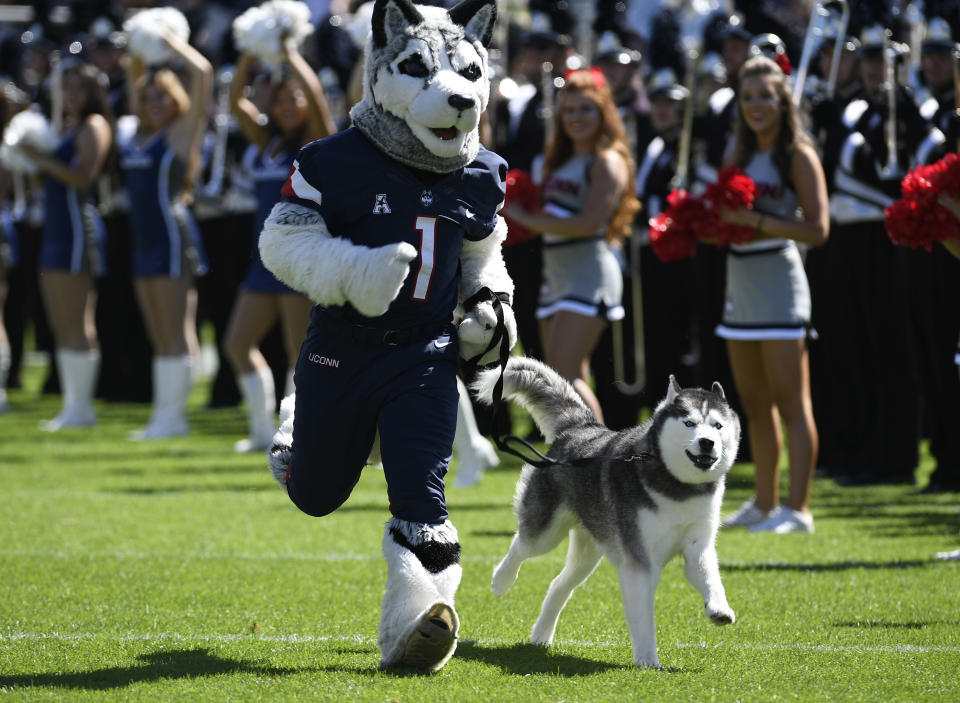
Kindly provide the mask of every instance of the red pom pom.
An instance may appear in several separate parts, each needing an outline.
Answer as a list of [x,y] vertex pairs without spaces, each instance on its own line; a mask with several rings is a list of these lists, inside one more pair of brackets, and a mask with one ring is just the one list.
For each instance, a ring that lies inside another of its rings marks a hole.
[[960,223],[953,214],[940,205],[937,200],[942,191],[952,195],[951,189],[958,186],[960,163],[955,154],[951,154],[933,165],[916,167],[907,174],[901,183],[901,198],[885,209],[886,229],[889,237],[894,243],[912,248],[923,248],[930,252],[935,241],[943,241],[960,237]]
[[667,199],[669,206],[666,210],[650,220],[649,236],[652,249],[657,257],[664,262],[676,261],[694,256],[696,250],[697,232],[704,228],[704,220],[709,218],[702,199],[689,195],[683,189],[671,191]]
[[707,187],[704,198],[714,216],[709,226],[699,233],[701,237],[709,240],[720,247],[733,243],[744,243],[752,240],[755,232],[752,228],[720,222],[715,213],[722,209],[752,209],[756,193],[756,186],[752,179],[738,166],[731,164],[721,169],[718,173],[717,181]]
[[[516,202],[526,210],[532,212],[538,211],[540,206],[540,188],[533,182],[531,174],[527,171],[519,169],[511,169],[505,177],[506,189],[504,200],[505,204]],[[511,245],[531,239],[535,233],[512,220],[508,217],[505,218],[508,229],[506,244]]]

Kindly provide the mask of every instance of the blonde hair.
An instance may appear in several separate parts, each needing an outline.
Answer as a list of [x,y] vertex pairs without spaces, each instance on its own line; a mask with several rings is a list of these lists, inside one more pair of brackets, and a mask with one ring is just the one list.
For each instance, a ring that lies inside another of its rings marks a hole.
[[[605,238],[612,243],[619,242],[630,236],[635,215],[640,210],[640,204],[634,193],[635,187],[634,179],[635,167],[624,128],[610,91],[605,81],[599,80],[594,70],[580,70],[569,73],[565,78],[565,83],[558,96],[558,105],[563,102],[565,96],[574,93],[582,94],[595,104],[600,114],[601,122],[593,148],[594,155],[610,148],[626,162],[628,173],[628,182],[619,202],[607,225]],[[551,173],[573,156],[573,142],[563,129],[561,122],[561,109],[555,111],[552,136],[546,147],[543,179],[545,183]]]
[[[785,74],[774,61],[762,55],[748,59],[740,69],[738,79],[738,90],[742,90],[744,79],[756,77],[772,77],[774,90],[781,110],[780,128],[771,155],[772,161],[785,185],[791,182],[791,164],[794,151],[799,145],[812,145],[812,141],[803,128],[800,114],[793,102],[791,89]],[[757,137],[744,120],[738,94],[732,156],[732,161],[743,169],[757,152]]]

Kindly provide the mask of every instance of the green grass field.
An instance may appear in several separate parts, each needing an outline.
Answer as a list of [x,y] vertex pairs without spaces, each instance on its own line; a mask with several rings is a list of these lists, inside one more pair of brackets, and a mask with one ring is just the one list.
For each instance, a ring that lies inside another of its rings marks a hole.
[[[720,629],[705,619],[700,598],[684,580],[679,560],[668,565],[656,596],[660,671],[635,669],[615,574],[606,562],[574,595],[559,622],[556,645],[546,650],[526,643],[545,589],[563,563],[564,549],[526,563],[514,588],[499,600],[489,590],[491,570],[508,548],[515,522],[510,506],[519,464],[508,457],[475,488],[448,490],[449,507],[462,539],[464,575],[458,598],[462,639],[455,658],[435,676],[379,672],[376,637],[385,568],[380,552],[383,524],[388,517],[382,472],[367,469],[348,503],[330,517],[315,520],[298,512],[273,483],[260,456],[234,456],[231,445],[245,430],[240,409],[206,410],[204,389],[196,390],[191,411],[192,435],[182,439],[131,444],[125,435],[146,422],[147,407],[99,404],[100,424],[50,435],[37,431],[37,422],[56,414],[59,399],[38,395],[39,368],[27,372],[25,390],[11,392],[12,411],[0,417],[0,700],[285,701],[763,701],[781,700],[960,701],[960,563],[936,561],[934,553],[958,547],[960,495],[924,496],[907,487],[840,488],[827,479],[815,482],[816,535],[777,535],[722,531],[718,546],[723,580],[738,622]],[[729,478],[725,508],[735,507],[751,493],[751,466],[737,465]]]

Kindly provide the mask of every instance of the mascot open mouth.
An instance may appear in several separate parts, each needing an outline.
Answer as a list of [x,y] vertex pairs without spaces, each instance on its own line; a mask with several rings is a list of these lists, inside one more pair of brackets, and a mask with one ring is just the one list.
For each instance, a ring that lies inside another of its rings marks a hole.
[[456,139],[460,131],[455,127],[447,127],[445,128],[430,128],[430,130],[435,136],[444,141],[450,141]]
[[686,454],[691,462],[698,468],[705,470],[710,469],[717,460],[717,458],[707,454],[699,455],[695,455],[686,449]]

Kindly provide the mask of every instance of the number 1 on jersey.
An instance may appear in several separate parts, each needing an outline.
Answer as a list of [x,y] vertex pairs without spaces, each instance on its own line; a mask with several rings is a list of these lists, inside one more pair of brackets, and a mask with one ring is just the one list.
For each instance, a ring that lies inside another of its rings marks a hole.
[[437,217],[417,216],[415,227],[421,234],[421,244],[419,249],[421,260],[421,264],[417,274],[412,299],[422,301],[426,300],[433,271],[435,246],[436,229]]

